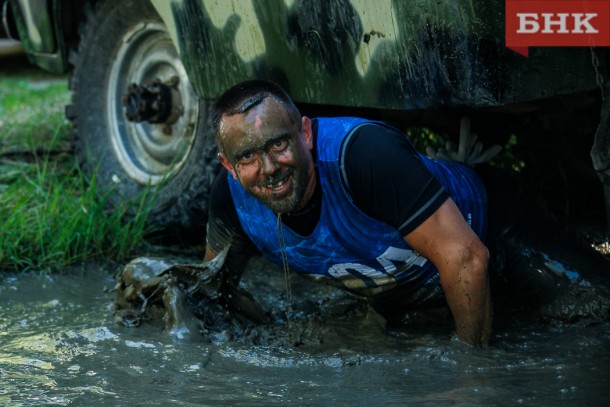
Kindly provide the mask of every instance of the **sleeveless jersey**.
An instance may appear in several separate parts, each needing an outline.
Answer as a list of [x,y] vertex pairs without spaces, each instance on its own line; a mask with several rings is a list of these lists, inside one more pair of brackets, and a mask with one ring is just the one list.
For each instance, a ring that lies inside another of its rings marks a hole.
[[[322,195],[320,218],[311,236],[302,236],[283,225],[282,229],[285,254],[292,270],[318,280],[340,286],[360,295],[373,295],[399,286],[414,304],[420,304],[428,300],[442,297],[438,272],[429,261],[410,248],[396,229],[365,214],[353,202],[343,184],[339,162],[342,143],[357,126],[369,123],[385,124],[357,118],[319,118],[317,140],[317,167]],[[424,164],[449,192],[464,216],[475,232],[483,239],[485,225],[486,196],[482,185],[474,173],[469,167],[454,162],[441,162],[419,155]],[[232,196],[243,229],[265,257],[278,264],[282,264],[282,252],[276,214],[250,194],[229,173],[228,180]]]

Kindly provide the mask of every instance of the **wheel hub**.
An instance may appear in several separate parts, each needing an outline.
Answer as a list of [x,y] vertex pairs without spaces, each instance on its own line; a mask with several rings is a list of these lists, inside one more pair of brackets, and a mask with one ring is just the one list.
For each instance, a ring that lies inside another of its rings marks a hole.
[[146,122],[154,124],[159,124],[163,123],[169,125],[175,123],[178,118],[182,113],[183,109],[180,103],[180,93],[174,88],[177,83],[177,78],[173,77],[170,85],[164,84],[160,80],[156,79],[146,86],[144,86],[133,83],[128,86],[127,91],[123,98],[123,105],[125,109],[125,115],[127,119],[132,122]]
[[188,76],[168,33],[162,24],[148,22],[136,25],[124,34],[108,77],[108,91],[106,97],[106,115],[109,126],[110,140],[118,161],[130,179],[142,185],[156,185],[179,171],[187,160],[194,142],[199,116],[199,101],[190,84]]

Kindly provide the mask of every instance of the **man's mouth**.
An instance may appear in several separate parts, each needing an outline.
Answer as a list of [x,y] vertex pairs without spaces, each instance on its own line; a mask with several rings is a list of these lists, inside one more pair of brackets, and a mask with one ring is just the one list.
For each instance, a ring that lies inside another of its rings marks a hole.
[[264,187],[270,190],[274,194],[280,194],[286,191],[290,184],[290,174],[283,174],[281,179],[277,179],[269,181],[264,184]]
[[279,194],[285,192],[289,185],[289,178],[291,177],[287,177],[275,183],[270,184],[269,187],[271,190],[273,194]]

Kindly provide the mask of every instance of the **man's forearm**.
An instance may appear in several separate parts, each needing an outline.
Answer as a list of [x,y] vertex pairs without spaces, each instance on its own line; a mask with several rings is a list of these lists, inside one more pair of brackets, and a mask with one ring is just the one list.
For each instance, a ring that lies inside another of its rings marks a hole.
[[456,325],[456,333],[461,340],[467,343],[475,345],[487,345],[490,340],[492,329],[492,309],[489,291],[485,295],[481,295],[478,305],[460,310],[458,313],[453,312]]
[[442,282],[445,295],[455,321],[457,335],[463,341],[475,345],[488,345],[491,336],[492,326],[492,307],[487,268],[487,259],[479,257],[460,265],[457,270],[445,274],[446,279]]
[[407,244],[434,264],[439,271],[441,284],[448,304],[455,320],[457,333],[461,340],[472,344],[485,345],[490,341],[492,321],[492,310],[487,269],[489,253],[486,247],[470,227],[453,201],[449,197],[441,207],[413,231],[404,237]]

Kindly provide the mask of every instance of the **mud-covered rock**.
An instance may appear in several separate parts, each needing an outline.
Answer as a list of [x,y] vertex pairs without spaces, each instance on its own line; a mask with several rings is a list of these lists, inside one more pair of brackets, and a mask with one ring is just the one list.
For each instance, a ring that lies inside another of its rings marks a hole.
[[227,250],[225,249],[212,261],[199,264],[179,264],[165,259],[142,257],[135,259],[125,266],[117,278],[114,312],[117,322],[125,326],[138,326],[145,321],[162,327],[168,332],[183,336],[186,332],[216,335],[226,332],[242,332],[259,323],[268,323],[268,317],[259,305],[247,291],[229,284],[218,277],[223,266]]
[[610,293],[604,287],[594,286],[584,286],[573,283],[565,287],[556,297],[553,301],[541,307],[541,314],[543,318],[551,322],[560,323],[585,323],[598,322],[610,318]]

